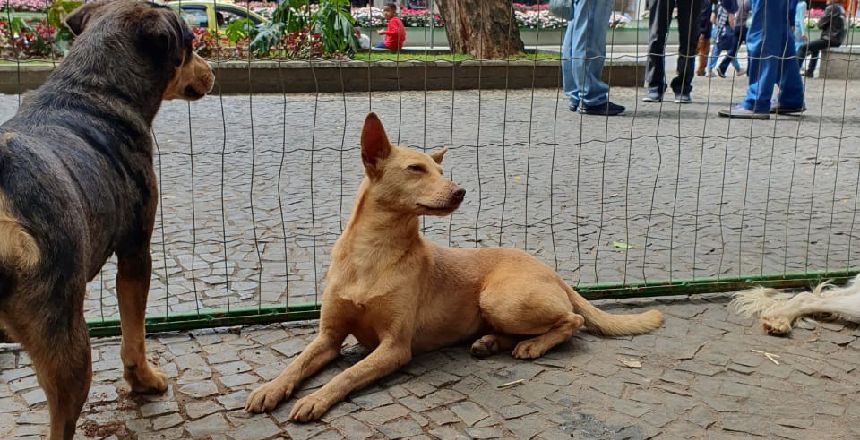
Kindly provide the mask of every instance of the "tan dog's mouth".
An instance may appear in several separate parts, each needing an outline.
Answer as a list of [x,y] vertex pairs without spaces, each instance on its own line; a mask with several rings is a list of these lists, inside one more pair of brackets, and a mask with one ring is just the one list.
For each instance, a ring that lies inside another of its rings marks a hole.
[[416,205],[427,211],[435,213],[447,213],[452,212],[460,207],[460,202],[454,202],[450,204],[445,206],[431,206],[420,203]]
[[189,85],[185,89],[183,93],[184,97],[189,100],[197,100],[202,98],[207,92],[201,92],[195,89],[193,86]]

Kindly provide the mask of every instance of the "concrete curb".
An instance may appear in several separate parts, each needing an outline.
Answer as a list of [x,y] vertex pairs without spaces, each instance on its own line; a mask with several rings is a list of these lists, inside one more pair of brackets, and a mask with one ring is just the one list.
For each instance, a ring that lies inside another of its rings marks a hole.
[[[292,61],[233,61],[213,63],[216,74],[215,93],[230,94],[265,93],[330,93],[407,90],[500,89],[556,88],[561,85],[560,60],[519,60],[511,61],[497,60],[475,61],[378,61],[370,62],[354,60],[336,61],[328,60]],[[0,65],[0,93],[13,94],[31,90],[42,84],[53,69],[50,64],[30,64],[23,62],[19,65]],[[644,82],[645,60],[615,60],[609,59],[603,72],[603,79],[612,86],[639,86]]]

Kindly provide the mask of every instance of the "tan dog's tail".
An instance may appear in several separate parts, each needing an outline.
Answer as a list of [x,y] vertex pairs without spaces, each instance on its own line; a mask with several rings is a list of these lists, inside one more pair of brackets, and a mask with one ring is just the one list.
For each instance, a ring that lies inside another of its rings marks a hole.
[[604,335],[614,336],[644,334],[657,329],[663,324],[663,314],[659,311],[654,309],[638,314],[609,314],[595,307],[571,288],[568,287],[568,294],[576,312],[584,317],[586,326],[590,331]]

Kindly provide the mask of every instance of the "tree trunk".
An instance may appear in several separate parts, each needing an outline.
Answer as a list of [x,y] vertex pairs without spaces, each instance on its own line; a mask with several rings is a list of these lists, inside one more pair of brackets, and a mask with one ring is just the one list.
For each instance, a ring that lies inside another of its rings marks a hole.
[[436,0],[436,4],[445,23],[446,33],[452,53],[469,54],[480,59],[491,59],[504,58],[519,54],[524,51],[524,46],[520,38],[519,30],[514,20],[512,4],[511,0]]

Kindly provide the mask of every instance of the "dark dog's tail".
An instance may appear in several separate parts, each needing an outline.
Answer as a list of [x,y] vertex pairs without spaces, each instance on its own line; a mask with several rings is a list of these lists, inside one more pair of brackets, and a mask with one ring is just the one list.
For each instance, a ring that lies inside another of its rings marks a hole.
[[597,308],[571,288],[566,286],[569,297],[574,307],[574,312],[583,316],[587,328],[594,333],[610,336],[633,335],[647,333],[660,327],[663,323],[663,314],[657,310],[650,310],[637,314],[609,314]]

